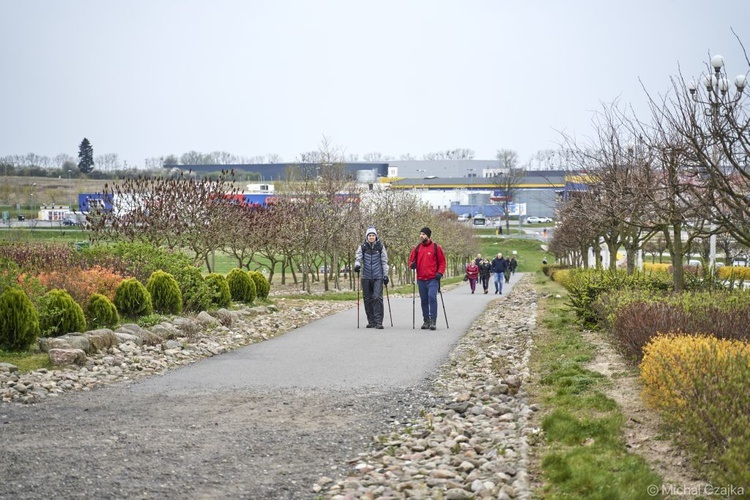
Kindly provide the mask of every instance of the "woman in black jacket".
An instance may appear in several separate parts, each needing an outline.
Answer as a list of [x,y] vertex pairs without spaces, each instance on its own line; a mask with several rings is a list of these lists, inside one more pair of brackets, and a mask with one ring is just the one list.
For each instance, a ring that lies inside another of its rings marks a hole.
[[486,258],[482,259],[478,265],[479,269],[479,277],[484,291],[484,295],[488,293],[488,289],[491,272],[491,264]]

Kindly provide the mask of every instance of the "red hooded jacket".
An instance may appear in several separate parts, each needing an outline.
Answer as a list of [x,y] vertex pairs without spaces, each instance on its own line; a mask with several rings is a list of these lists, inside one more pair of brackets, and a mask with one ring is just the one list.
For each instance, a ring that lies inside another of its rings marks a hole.
[[[446,265],[446,260],[442,248],[430,239],[416,246],[412,251],[409,258],[409,267],[416,260],[416,278],[423,281],[435,279],[436,272],[445,275]],[[437,256],[434,252],[437,251]]]

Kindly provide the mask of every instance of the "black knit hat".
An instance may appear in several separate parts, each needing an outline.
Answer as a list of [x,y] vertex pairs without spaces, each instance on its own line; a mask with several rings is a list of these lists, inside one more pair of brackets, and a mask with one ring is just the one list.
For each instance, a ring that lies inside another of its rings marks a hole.
[[431,238],[431,230],[427,227],[423,227],[420,231],[420,232],[425,234],[428,238]]

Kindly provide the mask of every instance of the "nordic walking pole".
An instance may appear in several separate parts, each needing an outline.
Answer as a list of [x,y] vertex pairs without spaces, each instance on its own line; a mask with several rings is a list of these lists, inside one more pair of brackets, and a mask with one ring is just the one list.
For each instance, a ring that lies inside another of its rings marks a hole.
[[415,329],[415,291],[416,281],[415,274],[416,276],[416,271],[414,271],[413,274],[413,329]]
[[389,298],[388,287],[387,285],[383,285],[385,286],[387,300],[389,312],[391,327],[393,327],[393,323],[392,316],[391,307]]
[[360,317],[359,296],[359,272],[356,273],[356,278],[355,287],[357,291],[357,327],[359,330],[360,326]]
[[449,329],[448,321],[442,291],[440,285],[440,283],[438,283],[439,288],[438,289],[444,313],[444,315],[446,323],[446,328]]

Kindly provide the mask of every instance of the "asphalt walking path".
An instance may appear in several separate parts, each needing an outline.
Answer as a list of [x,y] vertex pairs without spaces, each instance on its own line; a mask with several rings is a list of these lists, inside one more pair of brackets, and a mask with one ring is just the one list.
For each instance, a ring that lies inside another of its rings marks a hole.
[[359,327],[356,307],[313,322],[273,339],[234,350],[170,372],[161,377],[153,377],[132,386],[132,391],[176,395],[189,393],[244,389],[305,389],[348,390],[368,387],[397,388],[411,387],[425,379],[444,362],[450,352],[475,319],[497,298],[500,304],[523,274],[517,273],[504,286],[502,295],[494,295],[494,284],[491,279],[488,294],[484,294],[479,283],[473,295],[467,282],[442,292],[443,301],[438,294],[439,313],[436,330],[421,330],[422,318],[418,289],[413,297],[384,297],[385,318],[383,330],[365,328],[367,322],[361,296],[359,302]]

